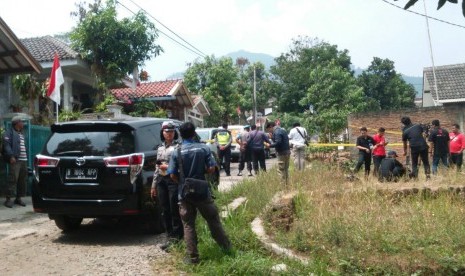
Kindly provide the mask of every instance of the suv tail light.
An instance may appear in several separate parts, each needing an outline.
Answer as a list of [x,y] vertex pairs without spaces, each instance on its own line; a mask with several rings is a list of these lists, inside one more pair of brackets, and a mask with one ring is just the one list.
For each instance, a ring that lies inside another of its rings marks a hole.
[[138,174],[141,172],[144,162],[144,154],[142,153],[134,153],[136,154],[124,155],[120,156],[108,157],[104,158],[104,160],[105,166],[110,167],[129,167],[130,169],[130,178],[131,184],[134,184]]
[[38,167],[39,168],[56,168],[60,160],[59,158],[56,158],[39,154],[34,158],[34,168],[33,173],[37,181],[39,181]]

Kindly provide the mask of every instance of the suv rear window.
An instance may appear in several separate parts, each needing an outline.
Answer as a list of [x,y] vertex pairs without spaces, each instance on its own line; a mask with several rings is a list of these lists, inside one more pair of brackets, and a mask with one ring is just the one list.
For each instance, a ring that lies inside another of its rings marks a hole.
[[90,132],[73,132],[61,133],[55,132],[50,138],[46,145],[44,154],[55,156],[111,156],[129,154],[134,152],[135,148],[134,137],[132,132],[113,132],[105,131],[101,132],[95,131]]

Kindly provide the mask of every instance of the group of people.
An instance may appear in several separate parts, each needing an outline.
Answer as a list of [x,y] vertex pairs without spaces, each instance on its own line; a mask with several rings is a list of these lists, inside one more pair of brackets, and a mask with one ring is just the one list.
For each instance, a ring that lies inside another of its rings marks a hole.
[[[168,237],[168,243],[161,245],[162,249],[169,250],[171,244],[184,240],[186,244],[187,254],[186,263],[199,263],[199,253],[197,247],[197,236],[195,226],[197,211],[201,214],[207,222],[212,236],[223,250],[230,252],[232,247],[220,221],[218,210],[211,195],[205,200],[184,199],[182,193],[184,182],[179,180],[181,174],[186,178],[194,178],[205,181],[205,174],[213,173],[217,164],[211,152],[210,148],[196,139],[195,126],[189,122],[184,123],[178,128],[183,144],[177,144],[177,135],[175,123],[168,121],[163,123],[160,135],[162,143],[157,150],[157,161],[150,194],[153,198],[159,201],[162,208],[162,215]],[[297,123],[289,134],[274,122],[270,122],[266,125],[265,132],[258,129],[256,125],[244,126],[244,130],[235,138],[241,149],[238,175],[242,175],[246,162],[248,171],[251,176],[253,169],[256,175],[261,171],[266,171],[264,147],[265,143],[276,149],[278,164],[278,171],[284,184],[288,183],[289,174],[288,174],[291,144],[294,150],[297,169],[303,169],[305,165],[305,147],[307,135],[306,130]],[[229,125],[223,124],[221,129],[217,132],[215,139],[218,149],[220,160],[225,159],[224,167],[226,175],[230,175],[229,161],[231,153],[231,134],[227,129]]]
[[[410,117],[402,117],[401,122],[403,125],[402,136],[404,156],[411,159],[412,169],[409,175],[410,178],[418,178],[418,170],[419,160],[421,159],[427,180],[431,173],[429,158],[432,157],[432,171],[433,175],[437,174],[440,161],[446,168],[453,164],[460,172],[463,160],[463,152],[465,148],[465,136],[460,132],[460,128],[458,124],[453,124],[452,129],[450,133],[440,125],[440,121],[436,119],[431,122],[432,128],[428,132],[423,125],[412,123]],[[373,137],[368,135],[366,126],[359,129],[361,134],[356,141],[356,146],[359,151],[358,161],[353,172],[358,172],[364,164],[366,178],[370,174],[371,158],[374,164],[374,175],[381,181],[396,181],[407,173],[407,169],[396,158],[398,157],[396,151],[390,151],[386,153],[386,146],[389,144],[385,137],[385,129],[381,127]]]
[[265,132],[258,129],[256,125],[245,125],[244,130],[237,134],[236,141],[240,148],[239,166],[237,175],[242,177],[242,172],[247,164],[248,175],[252,177],[252,168],[256,175],[261,171],[266,171],[265,152],[265,147],[275,147],[278,160],[278,171],[281,176],[284,183],[288,182],[288,173],[291,149],[294,157],[294,165],[297,170],[303,170],[305,167],[305,153],[308,136],[307,131],[297,123],[294,124],[288,135],[287,131],[279,126],[274,122],[270,122],[266,125]]

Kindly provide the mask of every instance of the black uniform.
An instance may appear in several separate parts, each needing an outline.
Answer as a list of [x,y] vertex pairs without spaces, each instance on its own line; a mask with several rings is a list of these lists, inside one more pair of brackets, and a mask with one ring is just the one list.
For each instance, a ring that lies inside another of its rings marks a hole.
[[406,170],[402,164],[396,159],[391,157],[387,157],[389,158],[384,158],[381,162],[378,179],[381,182],[386,181],[390,182],[391,181],[396,181],[405,174]]

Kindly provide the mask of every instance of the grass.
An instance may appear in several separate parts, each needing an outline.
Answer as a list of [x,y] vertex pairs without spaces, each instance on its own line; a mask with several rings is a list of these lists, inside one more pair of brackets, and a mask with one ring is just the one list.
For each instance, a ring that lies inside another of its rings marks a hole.
[[[262,216],[268,233],[281,245],[309,258],[308,265],[275,255],[264,249],[250,229],[250,222],[259,215],[277,192],[284,189],[275,170],[241,183],[227,193],[217,195],[216,206],[223,206],[240,196],[247,196],[247,202],[222,221],[234,247],[232,254],[228,255],[222,252],[211,238],[209,230],[202,218],[198,217],[197,225],[201,263],[195,266],[181,265],[185,249],[183,243],[175,249],[175,257],[178,261],[178,269],[194,275],[272,275],[271,267],[284,262],[289,268],[283,275],[298,275],[381,274],[406,275],[465,274],[465,216],[464,195],[455,192],[431,193],[421,193],[424,187],[433,188],[463,183],[462,176],[448,171],[428,182],[421,178],[417,181],[382,184],[371,178],[348,183],[341,171],[313,161],[312,167],[304,172],[292,172],[289,190],[296,190],[297,194],[286,208],[272,208]],[[404,196],[378,190],[402,189],[406,187],[415,187],[421,191],[416,194]]]

